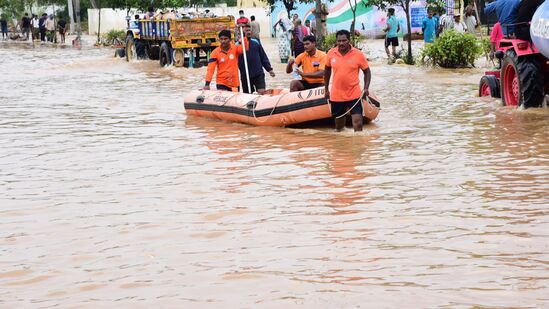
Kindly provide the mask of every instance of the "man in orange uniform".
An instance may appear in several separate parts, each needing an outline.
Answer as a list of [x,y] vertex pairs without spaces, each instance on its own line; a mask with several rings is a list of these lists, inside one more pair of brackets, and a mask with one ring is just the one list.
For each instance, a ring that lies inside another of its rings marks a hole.
[[[220,46],[214,49],[210,56],[206,74],[204,90],[210,90],[210,86],[214,73],[217,67],[216,84],[217,90],[231,91],[236,90],[237,92],[240,85],[238,62],[238,56],[243,53],[243,45],[235,45],[231,40],[231,32],[228,30],[223,30],[218,34]],[[248,42],[246,38],[244,38],[244,43],[248,48]]]
[[293,80],[290,84],[290,92],[299,91],[321,87],[324,85],[324,71],[326,63],[326,54],[316,48],[316,40],[314,36],[310,35],[304,37],[303,40],[305,50],[306,51],[296,57],[295,62],[293,59],[289,61],[286,70],[288,74],[292,72],[294,62],[297,66],[302,68],[302,70],[296,70],[296,73],[301,76],[301,80]]
[[[344,115],[350,110],[354,131],[362,131],[363,121],[363,111],[361,101],[363,92],[366,97],[369,93],[369,88],[371,77],[371,73],[368,62],[364,54],[359,50],[351,46],[350,41],[350,32],[346,30],[339,30],[336,34],[336,39],[337,47],[333,48],[328,52],[326,66],[324,74],[325,92],[325,96],[329,101],[331,105],[332,115],[335,119],[335,127],[336,131],[341,131],[345,125],[345,119]],[[359,73],[362,69],[364,76],[364,87],[362,91],[360,90]],[[333,73],[333,81],[331,91],[329,89],[330,79]]]

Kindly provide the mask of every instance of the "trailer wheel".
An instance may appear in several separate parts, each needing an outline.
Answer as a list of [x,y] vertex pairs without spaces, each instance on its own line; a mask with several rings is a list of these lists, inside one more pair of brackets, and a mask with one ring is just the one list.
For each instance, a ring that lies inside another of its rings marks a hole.
[[490,96],[491,97],[500,97],[500,91],[499,82],[495,76],[491,75],[486,75],[481,78],[479,86],[479,96],[482,97]]
[[535,55],[526,56],[520,57],[518,61],[518,74],[520,82],[521,98],[521,105],[524,105],[524,108],[537,107],[541,107],[544,100],[544,76],[542,73],[542,65],[540,59]]
[[126,43],[126,48],[125,53],[126,55],[126,59],[128,62],[137,60],[137,51],[135,41],[132,34],[130,34],[127,36]]
[[159,62],[161,67],[165,67],[171,65],[172,63],[172,55],[171,48],[168,43],[164,42],[161,45],[159,53]]
[[184,59],[185,61],[184,54],[184,53],[182,49],[173,49],[172,57],[173,61],[173,65],[177,67],[182,67],[184,64]]

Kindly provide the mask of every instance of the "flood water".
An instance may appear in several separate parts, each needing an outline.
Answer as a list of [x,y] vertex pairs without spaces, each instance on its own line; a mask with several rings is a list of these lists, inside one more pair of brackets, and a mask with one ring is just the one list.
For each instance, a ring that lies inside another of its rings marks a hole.
[[[501,107],[498,101],[475,96],[482,69],[444,70],[372,63],[372,89],[384,102],[379,119],[359,133],[335,133],[329,128],[296,129],[262,128],[185,116],[183,94],[202,85],[205,69],[159,68],[156,61],[129,63],[112,57],[113,50],[57,48],[3,44],[0,49],[0,308],[153,308],[296,308],[549,308],[549,110],[516,111]],[[282,64],[276,64],[277,79],[267,78],[267,84],[280,87],[290,83]]]

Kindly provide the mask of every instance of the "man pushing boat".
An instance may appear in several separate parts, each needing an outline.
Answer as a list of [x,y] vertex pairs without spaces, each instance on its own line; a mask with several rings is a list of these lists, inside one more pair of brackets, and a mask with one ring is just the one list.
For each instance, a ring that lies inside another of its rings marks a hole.
[[[369,88],[371,77],[371,73],[368,62],[364,54],[359,50],[351,46],[350,41],[350,32],[346,30],[339,30],[336,34],[336,40],[337,46],[329,51],[327,55],[326,67],[324,71],[325,97],[328,99],[331,106],[332,115],[335,119],[335,127],[336,131],[341,131],[345,125],[345,116],[350,110],[354,131],[362,131],[363,123],[363,115],[362,98],[369,95]],[[360,88],[359,73],[361,69],[364,75],[364,87],[362,92]],[[329,89],[330,80],[333,74],[333,81],[331,89]]]

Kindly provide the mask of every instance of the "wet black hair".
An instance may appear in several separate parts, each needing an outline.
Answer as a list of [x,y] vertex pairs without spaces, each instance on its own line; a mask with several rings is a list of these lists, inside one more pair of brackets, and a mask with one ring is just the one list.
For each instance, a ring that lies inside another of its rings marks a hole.
[[393,8],[389,8],[388,11],[390,14],[394,14],[395,13],[395,9]]
[[308,36],[303,37],[303,41],[308,41],[312,43],[316,43],[316,39],[315,36],[311,35],[306,35]]
[[244,12],[243,10],[239,10],[239,14],[241,13],[245,13]]
[[253,21],[255,21],[255,16],[253,15],[249,18]]
[[337,37],[337,36],[344,35],[348,38],[346,39],[350,39],[350,32],[346,30],[341,29],[343,30],[338,30],[336,33],[336,39]]
[[231,38],[231,34],[230,30],[225,30],[227,29],[220,31],[218,35],[219,38],[223,36],[226,37]]
[[137,14],[133,17],[137,20],[141,19],[140,18],[140,15],[138,14]]

